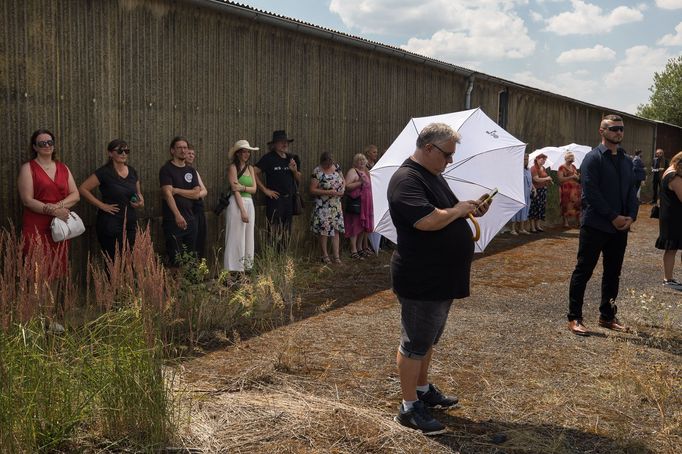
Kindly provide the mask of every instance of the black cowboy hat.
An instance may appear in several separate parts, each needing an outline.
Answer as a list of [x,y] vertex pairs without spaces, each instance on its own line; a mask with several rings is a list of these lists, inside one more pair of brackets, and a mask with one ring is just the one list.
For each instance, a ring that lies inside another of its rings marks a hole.
[[286,141],[290,143],[294,141],[294,139],[289,139],[286,134],[285,130],[275,130],[277,131],[273,131],[272,139],[271,141],[267,143],[269,145],[279,141]]

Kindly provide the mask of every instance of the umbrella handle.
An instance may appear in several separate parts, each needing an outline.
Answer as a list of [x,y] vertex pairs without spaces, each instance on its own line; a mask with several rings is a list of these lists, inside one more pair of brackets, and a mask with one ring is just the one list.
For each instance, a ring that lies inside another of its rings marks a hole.
[[479,240],[481,234],[480,227],[474,216],[470,213],[467,215],[473,224],[475,229],[475,233],[473,236],[473,241],[475,242]]

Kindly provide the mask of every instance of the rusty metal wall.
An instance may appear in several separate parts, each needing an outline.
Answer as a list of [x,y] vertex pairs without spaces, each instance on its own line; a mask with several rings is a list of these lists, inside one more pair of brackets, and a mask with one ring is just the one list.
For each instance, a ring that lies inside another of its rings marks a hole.
[[[124,138],[131,146],[130,164],[138,169],[146,202],[141,218],[151,220],[157,235],[160,206],[157,171],[167,158],[170,139],[179,134],[187,136],[197,149],[197,167],[209,191],[206,207],[210,211],[226,184],[227,150],[236,139],[244,138],[262,149],[253,158],[261,157],[274,129],[285,129],[295,140],[290,150],[300,155],[306,182],[322,151],[331,151],[346,170],[353,155],[372,142],[385,149],[410,118],[465,109],[466,78],[462,74],[292,30],[188,2],[157,0],[6,0],[0,3],[0,110],[5,157],[0,166],[0,224],[20,223],[21,206],[16,189],[16,172],[28,156],[28,139],[33,130],[45,126],[57,135],[57,150],[79,184],[106,160],[106,144],[113,138]],[[572,142],[595,144],[598,138],[596,131],[602,111],[579,103],[483,78],[476,80],[471,106],[480,106],[494,119],[497,115],[499,91],[507,88],[510,92],[508,129],[532,148]],[[626,148],[652,149],[654,136],[652,122],[627,118]],[[96,251],[94,235],[89,232],[73,245],[75,255],[82,259],[88,251]],[[209,212],[209,245],[219,247],[222,224]],[[75,208],[91,226],[95,210],[83,201]],[[307,231],[304,218],[297,220],[299,230]]]

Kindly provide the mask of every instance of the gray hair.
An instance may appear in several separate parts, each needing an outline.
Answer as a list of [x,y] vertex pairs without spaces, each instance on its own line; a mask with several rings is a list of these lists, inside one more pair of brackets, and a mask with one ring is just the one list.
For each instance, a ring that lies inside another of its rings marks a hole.
[[431,123],[422,129],[417,139],[416,144],[417,148],[422,148],[430,143],[443,142],[451,139],[458,143],[460,142],[461,136],[458,132],[453,129],[448,125],[444,123]]

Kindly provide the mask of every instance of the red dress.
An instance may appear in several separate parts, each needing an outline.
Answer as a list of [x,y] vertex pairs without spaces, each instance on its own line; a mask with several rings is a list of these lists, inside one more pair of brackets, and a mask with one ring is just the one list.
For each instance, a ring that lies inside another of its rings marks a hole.
[[[54,267],[49,274],[54,277],[64,275],[67,269],[68,249],[69,245],[68,241],[56,243],[52,240],[50,226],[53,216],[35,212],[25,207],[23,214],[22,233],[24,241],[24,254],[28,254],[31,247],[39,241],[45,246],[44,253],[49,257],[36,257],[48,263],[54,264]],[[56,204],[68,196],[69,192],[68,184],[69,172],[67,166],[60,162],[56,162],[55,180],[53,181],[39,164],[33,160],[29,161],[33,184],[33,195],[34,199],[47,204]]]
[[[560,201],[562,216],[567,217],[579,217],[581,213],[581,186],[579,182],[571,178],[560,185]],[[563,177],[574,176],[578,174],[577,170],[574,165],[567,166],[562,164],[557,172]]]

